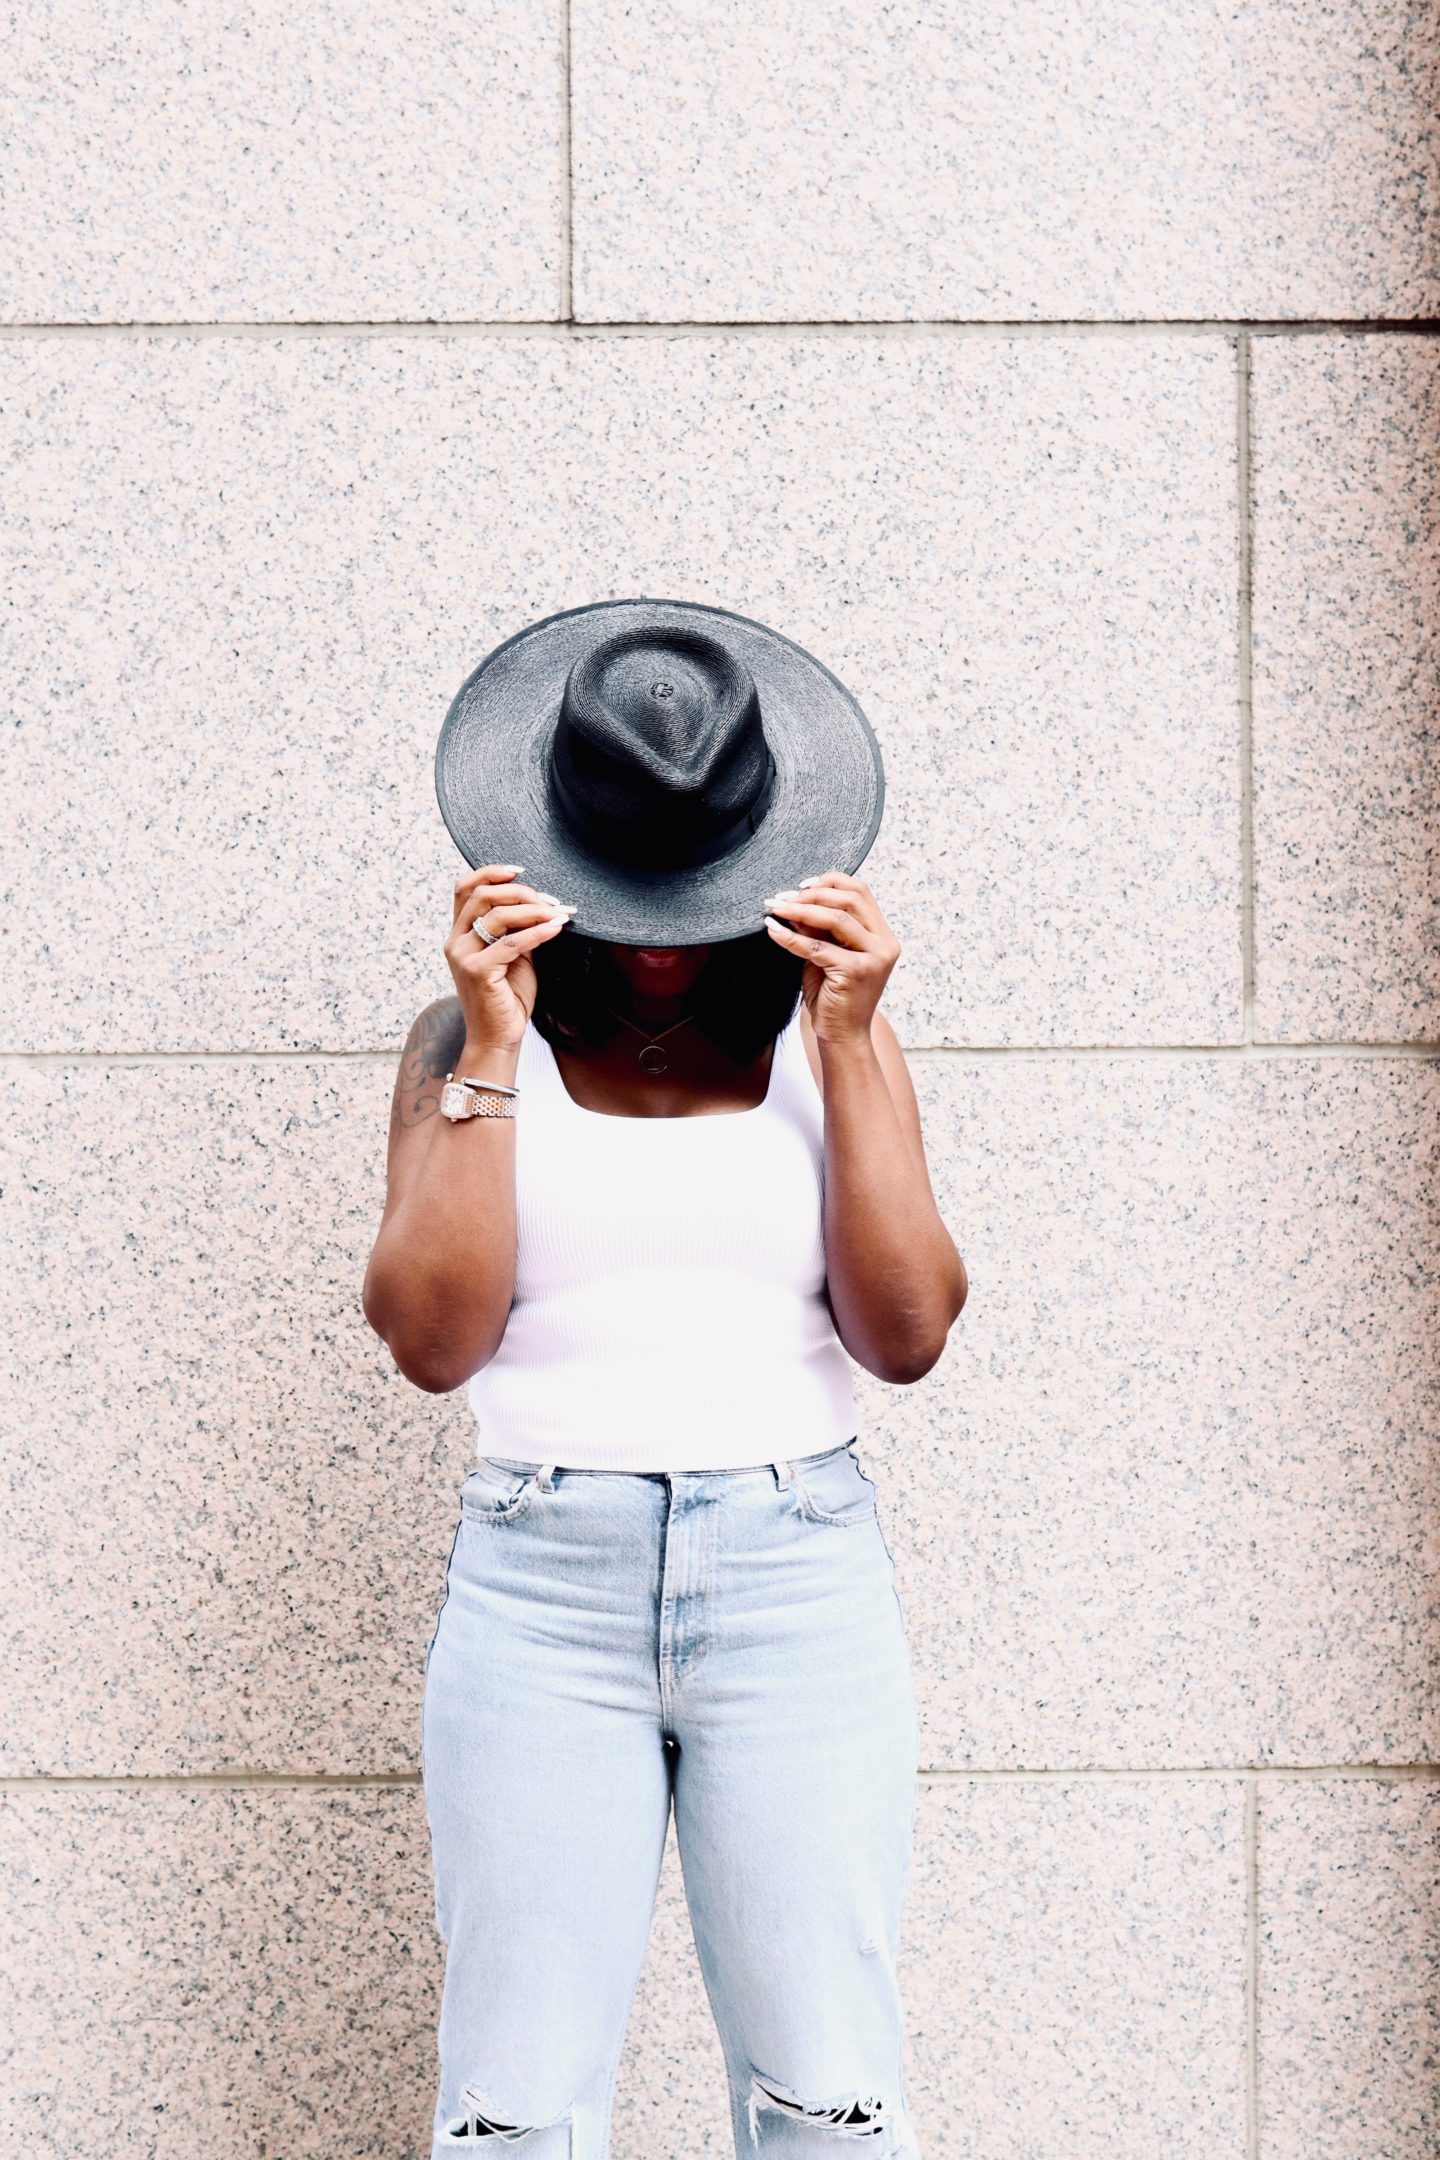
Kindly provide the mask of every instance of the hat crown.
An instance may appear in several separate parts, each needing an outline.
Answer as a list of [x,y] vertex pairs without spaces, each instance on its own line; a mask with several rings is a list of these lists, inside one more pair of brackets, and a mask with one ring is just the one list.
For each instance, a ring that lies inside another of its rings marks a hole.
[[634,866],[666,871],[709,863],[741,843],[763,819],[773,793],[776,767],[763,725],[755,681],[743,661],[719,639],[690,628],[631,628],[598,642],[576,659],[567,676],[551,747],[551,781],[560,809],[583,846]]

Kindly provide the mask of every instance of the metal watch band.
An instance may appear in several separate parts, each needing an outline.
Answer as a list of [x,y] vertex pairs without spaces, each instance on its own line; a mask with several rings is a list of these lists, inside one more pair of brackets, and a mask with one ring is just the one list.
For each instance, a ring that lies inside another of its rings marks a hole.
[[441,1093],[440,1108],[453,1123],[477,1116],[513,1118],[519,1090],[499,1083],[486,1083],[468,1079],[457,1081],[452,1073],[448,1075]]
[[467,1100],[467,1108],[471,1116],[514,1117],[513,1097],[472,1090]]

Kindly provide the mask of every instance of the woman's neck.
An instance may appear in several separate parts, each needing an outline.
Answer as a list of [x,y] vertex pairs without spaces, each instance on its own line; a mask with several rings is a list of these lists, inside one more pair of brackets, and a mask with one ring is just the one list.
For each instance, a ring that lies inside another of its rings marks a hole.
[[694,1006],[694,988],[683,993],[659,995],[638,992],[627,986],[624,995],[613,1000],[615,1009],[643,1027],[658,1030],[690,1013]]

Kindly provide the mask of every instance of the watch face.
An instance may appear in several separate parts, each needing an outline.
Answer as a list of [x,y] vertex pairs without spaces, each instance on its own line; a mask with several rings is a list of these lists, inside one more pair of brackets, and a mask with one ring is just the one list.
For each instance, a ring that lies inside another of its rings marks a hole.
[[460,1082],[450,1081],[442,1088],[440,1103],[442,1113],[454,1121],[472,1114],[468,1106],[470,1093]]

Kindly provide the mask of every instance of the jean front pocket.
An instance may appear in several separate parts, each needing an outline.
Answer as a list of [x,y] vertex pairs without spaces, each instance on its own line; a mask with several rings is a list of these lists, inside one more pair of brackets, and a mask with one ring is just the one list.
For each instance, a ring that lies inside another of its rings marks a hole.
[[852,1448],[846,1445],[814,1461],[792,1465],[793,1482],[801,1511],[810,1521],[845,1527],[877,1521],[877,1490],[862,1468]]
[[492,1525],[512,1521],[527,1507],[536,1489],[537,1472],[516,1470],[482,1457],[466,1478],[460,1490],[461,1517],[469,1521]]

